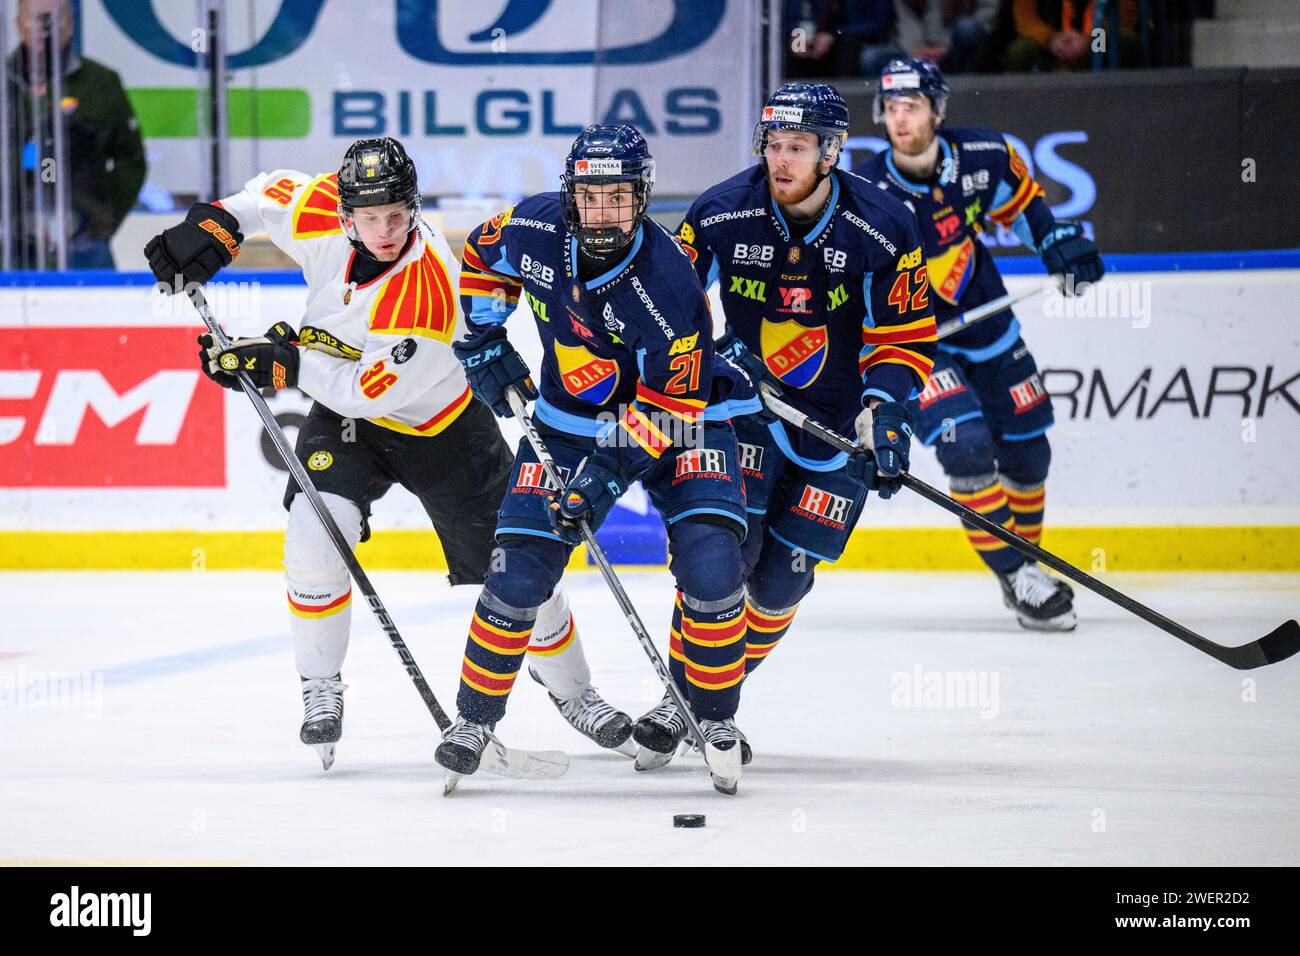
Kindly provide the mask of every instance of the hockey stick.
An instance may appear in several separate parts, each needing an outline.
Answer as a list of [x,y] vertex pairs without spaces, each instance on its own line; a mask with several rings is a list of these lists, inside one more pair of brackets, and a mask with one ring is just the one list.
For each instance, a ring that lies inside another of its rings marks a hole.
[[1036,288],[1017,294],[1008,293],[982,305],[961,314],[945,322],[937,328],[936,339],[941,340],[955,334],[961,330],[1041,293],[1044,289]]
[[[1244,645],[1230,647],[1215,643],[1114,589],[1053,554],[1029,542],[910,474],[905,472],[899,476],[903,485],[940,507],[995,537],[1025,556],[1048,566],[1086,588],[1204,653],[1238,670],[1247,670],[1282,661],[1300,651],[1300,625],[1293,619],[1285,622],[1263,637]],[[870,453],[857,444],[822,425],[779,399],[764,386],[764,396],[768,408],[786,421],[849,454]]]
[[[401,660],[408,675],[440,730],[446,730],[452,723],[437,700],[383,604],[334,519],[265,401],[246,373],[240,370],[237,376],[244,391],[257,411],[280,456],[301,490],[305,494],[356,584],[365,597],[375,617]],[[484,752],[482,769],[505,776],[531,778],[558,777],[568,769],[568,757],[561,751],[526,751],[506,747],[493,736],[493,747]],[[230,345],[229,340],[212,314],[200,289],[196,285],[187,291],[191,302],[215,339],[223,347]]]
[[[727,781],[735,781],[740,777],[741,765],[740,747],[722,751],[706,740],[695,716],[664,663],[653,641],[586,521],[580,521],[578,525],[589,553],[594,559],[633,631],[673,701],[682,713],[695,740],[700,743],[707,765],[714,775]],[[512,412],[521,425],[550,482],[559,490],[565,485],[552,458],[526,410],[525,403],[515,388],[509,387],[506,392]]]

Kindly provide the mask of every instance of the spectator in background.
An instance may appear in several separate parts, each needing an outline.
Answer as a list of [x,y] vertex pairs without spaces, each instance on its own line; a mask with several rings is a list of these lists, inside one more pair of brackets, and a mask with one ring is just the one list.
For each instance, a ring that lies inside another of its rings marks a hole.
[[[1009,71],[1052,70],[1082,70],[1091,68],[1092,36],[1096,0],[1013,0],[1013,17],[1017,36],[1007,48],[1006,67]],[[1140,46],[1137,34],[1138,13],[1136,0],[1110,0],[1120,6],[1120,63],[1125,68],[1137,66],[1140,60]]]
[[836,28],[835,60],[839,76],[864,75],[875,79],[889,61],[905,56],[895,37],[895,0],[836,0],[833,10],[833,22]]
[[992,37],[997,25],[1002,0],[894,0],[897,19],[898,40],[909,57],[933,61],[946,73],[984,72],[992,66]]
[[[19,0],[16,25],[22,43],[10,58],[13,156],[4,158],[15,168],[14,183],[30,201],[32,189],[42,185],[40,157],[53,157],[53,137],[47,112],[45,144],[35,144],[30,121],[34,108],[48,108],[50,57],[33,31],[32,14],[53,14],[52,35],[62,51],[63,82],[61,110],[66,123],[70,205],[68,260],[70,268],[114,268],[109,242],[134,203],[145,178],[146,162],[137,122],[117,74],[104,65],[73,52],[70,43],[74,27],[69,0]],[[19,226],[14,232],[31,243],[35,227],[16,201],[13,206]],[[53,219],[53,199],[46,203],[47,214]]]
[[783,24],[785,35],[785,77],[795,79],[819,78],[833,75],[836,66],[833,48],[835,44],[834,21],[836,12],[831,0],[783,0]]

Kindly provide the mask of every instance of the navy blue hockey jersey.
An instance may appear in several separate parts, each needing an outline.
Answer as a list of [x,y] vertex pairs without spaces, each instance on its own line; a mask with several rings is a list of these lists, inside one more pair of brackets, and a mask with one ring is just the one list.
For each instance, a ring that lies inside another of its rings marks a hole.
[[[728,326],[782,383],[786,401],[843,433],[852,434],[852,423],[868,395],[903,403],[924,388],[935,357],[935,322],[920,234],[914,217],[902,204],[860,178],[840,170],[831,172],[831,193],[824,213],[813,226],[792,231],[771,196],[762,166],[755,166],[706,190],[691,207],[677,232],[706,289],[716,280]],[[826,444],[782,424],[773,426],[774,437],[790,456],[822,463],[834,457]]]
[[[1035,251],[1055,222],[1040,185],[1032,178],[1024,161],[1000,133],[984,127],[940,128],[939,132],[940,155],[935,174],[925,182],[913,182],[895,166],[889,148],[862,162],[855,171],[913,209],[922,232],[939,322],[1007,294],[990,252],[979,238],[985,218],[1013,230],[1025,245]],[[1013,345],[1020,333],[1018,322],[1009,309],[965,329],[940,343],[940,348],[979,361],[1000,353]]]
[[[686,432],[676,424],[705,420],[722,420],[758,409],[758,401],[744,376],[714,351],[709,306],[693,274],[690,261],[668,232],[651,220],[639,226],[628,252],[605,273],[585,283],[579,278],[577,241],[565,228],[559,192],[537,194],[472,230],[466,242],[459,292],[470,333],[504,323],[524,294],[534,315],[544,351],[535,415],[542,423],[571,434],[602,437],[627,482],[637,478]],[[626,436],[610,435],[616,427],[625,430]]]

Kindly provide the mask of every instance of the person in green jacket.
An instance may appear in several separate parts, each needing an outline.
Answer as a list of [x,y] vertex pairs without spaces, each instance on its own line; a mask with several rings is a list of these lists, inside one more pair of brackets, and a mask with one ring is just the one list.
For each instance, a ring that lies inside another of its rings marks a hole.
[[[9,59],[11,118],[11,157],[15,245],[11,249],[16,265],[53,267],[53,241],[41,257],[35,248],[35,226],[31,212],[34,188],[43,187],[47,237],[54,231],[54,186],[42,160],[54,156],[50,106],[60,109],[66,122],[69,177],[68,265],[73,269],[115,268],[109,243],[134,203],[146,176],[146,158],[136,119],[117,73],[104,65],[72,51],[73,20],[68,0],[19,0],[15,25],[22,42]],[[33,29],[32,13],[52,13],[53,30],[62,51],[63,83],[61,104],[50,104],[50,57]],[[33,109],[45,109],[44,144],[34,142]]]

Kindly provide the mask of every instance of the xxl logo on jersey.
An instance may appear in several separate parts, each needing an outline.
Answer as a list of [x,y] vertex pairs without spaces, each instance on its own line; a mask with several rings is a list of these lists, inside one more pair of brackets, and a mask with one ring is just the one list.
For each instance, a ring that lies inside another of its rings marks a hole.
[[1048,395],[1037,372],[1030,377],[1011,387],[1009,391],[1015,407],[1015,414],[1019,415],[1040,404],[1047,399]]
[[619,366],[614,360],[598,358],[582,346],[565,346],[556,342],[554,347],[562,385],[571,396],[596,405],[605,404],[614,393],[619,383]]
[[919,403],[921,408],[926,408],[937,401],[965,391],[965,387],[955,371],[951,369],[935,369],[928,380],[925,389],[919,394]]
[[804,517],[809,517],[821,524],[844,530],[853,503],[851,499],[835,494],[807,483],[801,494],[799,503],[792,507],[792,511]]
[[677,455],[675,478],[726,475],[725,452],[717,449],[692,449]]
[[816,380],[825,364],[828,348],[827,326],[805,327],[793,320],[777,323],[763,319],[760,340],[765,363],[771,372],[784,383],[799,388],[806,388]]
[[749,279],[740,276],[730,276],[729,292],[760,302],[765,302],[765,281]]
[[956,304],[966,289],[975,271],[974,255],[975,251],[974,239],[967,235],[960,244],[953,246],[928,260],[928,270],[933,287],[944,300],[952,304]]

